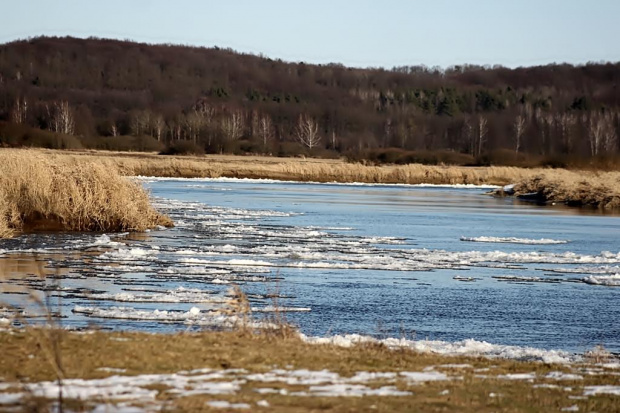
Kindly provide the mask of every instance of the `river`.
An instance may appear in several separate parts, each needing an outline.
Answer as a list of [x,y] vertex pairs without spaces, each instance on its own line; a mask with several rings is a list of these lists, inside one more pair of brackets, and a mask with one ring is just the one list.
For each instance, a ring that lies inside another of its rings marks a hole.
[[6,276],[2,282],[0,321],[10,305],[26,310],[21,323],[37,322],[38,305],[27,299],[32,296],[59,313],[62,326],[167,331],[222,327],[211,315],[226,300],[232,283],[239,285],[250,300],[255,318],[274,316],[273,307],[308,336],[355,333],[372,336],[455,341],[472,338],[493,343],[581,352],[598,345],[620,353],[620,217],[559,206],[543,207],[485,195],[485,188],[388,185],[322,184],[224,179],[142,179],[159,209],[173,217],[176,227],[137,234],[31,234],[0,242],[0,270]]

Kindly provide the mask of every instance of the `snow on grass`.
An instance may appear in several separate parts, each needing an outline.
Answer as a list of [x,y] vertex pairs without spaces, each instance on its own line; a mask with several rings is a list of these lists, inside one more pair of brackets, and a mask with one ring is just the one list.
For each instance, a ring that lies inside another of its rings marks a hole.
[[209,401],[206,403],[209,407],[213,408],[222,409],[250,409],[251,407],[249,404],[245,403],[231,403],[227,401]]
[[533,373],[518,373],[501,375],[497,376],[498,379],[509,380],[525,380],[532,381],[536,379],[536,374],[532,372]]
[[[249,383],[279,383],[302,388],[292,393],[285,389],[259,388],[253,389],[260,394],[274,393],[293,396],[338,397],[384,396],[409,396],[412,392],[399,390],[395,385],[385,385],[378,387],[371,387],[369,383],[386,381],[392,384],[401,379],[410,384],[424,382],[450,379],[446,374],[435,372],[374,372],[360,371],[348,379],[328,370],[311,371],[306,369],[294,370],[277,369],[264,373],[250,373],[243,369],[214,370],[210,369],[198,369],[190,371],[180,371],[174,374],[145,374],[133,376],[114,375],[103,379],[64,379],[62,385],[62,394],[65,399],[76,399],[84,401],[105,400],[112,403],[95,407],[109,406],[115,411],[121,411],[123,406],[131,408],[128,403],[146,404],[146,411],[157,407],[159,391],[153,390],[153,386],[160,386],[166,389],[161,391],[171,397],[185,397],[199,395],[234,395],[240,392],[243,386]],[[50,400],[56,400],[61,389],[57,382],[45,381],[36,383],[0,383],[0,404],[8,405],[21,403],[26,397],[38,397]],[[208,406],[216,408],[251,408],[246,404],[231,404],[227,402],[214,401]],[[24,389],[21,393],[2,393],[13,388]],[[118,369],[100,368],[100,371],[115,371]],[[124,401],[124,404],[111,404]]]
[[592,396],[604,394],[615,395],[620,396],[620,385],[600,385],[596,386],[584,386],[584,396]]
[[450,379],[446,374],[440,372],[432,371],[427,371],[425,372],[401,372],[400,375],[406,378],[408,382],[412,383],[416,383],[434,381],[442,381]]
[[310,386],[308,392],[298,392],[292,393],[292,395],[305,396],[328,397],[352,397],[375,396],[408,396],[414,394],[408,391],[400,391],[394,386],[385,386],[378,388],[370,388],[364,385],[358,384],[329,384],[331,385],[314,386]]
[[570,380],[572,381],[583,380],[583,376],[575,374],[571,374],[558,371],[554,371],[549,373],[544,377],[546,378],[560,381],[561,380]]

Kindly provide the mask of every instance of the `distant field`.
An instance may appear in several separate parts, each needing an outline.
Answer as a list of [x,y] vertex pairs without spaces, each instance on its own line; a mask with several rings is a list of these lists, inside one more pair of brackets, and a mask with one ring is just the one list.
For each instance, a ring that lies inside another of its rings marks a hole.
[[542,173],[545,169],[529,169],[513,167],[483,167],[429,166],[420,164],[375,166],[358,163],[349,163],[342,160],[330,159],[266,157],[258,156],[213,155],[195,156],[165,156],[154,154],[98,151],[50,151],[40,150],[53,156],[67,156],[79,159],[103,160],[118,166],[123,174],[132,175],[191,178],[196,177],[207,177],[211,178],[224,177],[268,179],[303,181],[330,182],[396,183],[407,184],[480,184],[502,185]]

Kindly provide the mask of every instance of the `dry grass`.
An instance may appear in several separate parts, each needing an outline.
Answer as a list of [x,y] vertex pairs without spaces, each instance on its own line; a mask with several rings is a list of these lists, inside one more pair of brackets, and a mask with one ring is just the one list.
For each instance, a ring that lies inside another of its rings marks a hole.
[[157,212],[151,207],[147,193],[140,185],[129,181],[120,175],[113,163],[90,159],[89,162],[77,161],[73,158],[34,150],[14,150],[2,149],[0,153],[0,238],[8,237],[22,230],[44,229],[51,230],[92,231],[108,231],[143,230],[160,225],[171,225],[171,221]]
[[[170,409],[176,411],[209,411],[206,401],[210,399],[249,403],[255,411],[285,412],[294,411],[384,411],[500,412],[539,411],[558,411],[563,407],[577,404],[581,411],[619,411],[618,396],[601,396],[579,399],[585,385],[617,384],[617,377],[610,371],[596,375],[586,375],[579,381],[559,381],[540,379],[536,381],[562,386],[558,388],[535,387],[527,380],[502,380],[499,375],[535,372],[540,378],[552,371],[571,371],[566,366],[477,358],[447,357],[404,350],[390,350],[379,344],[344,348],[327,345],[309,345],[297,339],[272,340],[262,336],[241,334],[235,332],[182,334],[111,333],[93,332],[84,334],[65,332],[60,346],[66,377],[90,379],[110,376],[115,373],[101,371],[102,367],[127,369],[124,375],[173,373],[200,368],[224,369],[241,368],[251,372],[264,372],[280,368],[319,370],[326,369],[348,378],[359,371],[420,371],[432,366],[467,363],[471,368],[451,371],[463,379],[414,385],[398,384],[399,389],[413,391],[414,397],[299,397],[276,394],[266,395],[255,392],[256,387],[277,387],[290,391],[300,390],[295,385],[247,382],[235,395],[196,395],[172,399],[166,392],[166,387],[156,388],[159,400],[166,400]],[[53,380],[56,376],[53,366],[47,362],[35,334],[30,330],[17,330],[0,334],[0,374],[4,382]],[[271,406],[265,409],[256,407],[256,401],[267,399]],[[450,391],[448,395],[439,395],[446,390]],[[493,392],[497,397],[488,397]],[[564,386],[572,387],[569,392]]]
[[487,184],[502,185],[540,174],[545,169],[529,169],[513,167],[480,167],[434,166],[417,164],[376,166],[345,162],[341,160],[328,159],[290,158],[220,155],[194,156],[164,156],[142,153],[138,154],[100,151],[62,152],[40,151],[59,154],[75,160],[98,159],[116,165],[122,174],[135,176],[180,177],[188,178],[197,177],[217,178],[224,177],[326,182],[400,183],[405,184]]
[[577,172],[562,170],[553,170],[521,181],[514,187],[517,195],[529,193],[538,193],[541,201],[579,206],[581,205],[592,206],[604,209],[620,209],[620,172],[593,172],[581,171]]
[[[359,182],[363,183],[444,184],[504,185],[517,182],[517,193],[539,192],[547,201],[580,205],[592,205],[603,208],[618,208],[620,204],[620,172],[571,171],[559,169],[505,167],[481,167],[435,166],[417,164],[376,166],[348,163],[340,160],[221,155],[193,156],[163,156],[154,154],[95,151],[70,151],[28,150],[28,154],[49,158],[76,166],[94,163],[118,170],[122,176],[143,176],[197,178],[203,177],[212,178],[224,177],[287,180],[309,182]],[[0,212],[4,208],[0,200]],[[0,234],[4,230],[0,222]],[[4,150],[13,153],[25,152]]]

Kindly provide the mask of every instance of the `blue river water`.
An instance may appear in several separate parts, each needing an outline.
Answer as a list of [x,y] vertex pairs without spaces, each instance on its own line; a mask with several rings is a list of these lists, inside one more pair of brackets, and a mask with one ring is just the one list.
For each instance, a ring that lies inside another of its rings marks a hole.
[[[274,304],[290,310],[282,313],[305,334],[315,336],[354,333],[375,336],[456,341],[471,338],[495,343],[582,352],[600,343],[613,352],[620,352],[620,217],[565,207],[531,205],[508,198],[496,198],[483,194],[488,190],[477,188],[325,184],[223,180],[143,179],[158,207],[172,217],[177,227],[140,234],[32,234],[0,243],[0,268],[7,275],[0,300],[23,308],[25,293],[17,288],[52,291],[65,325],[77,327],[95,324],[104,328],[173,331],[189,328],[205,328],[205,323],[191,323],[198,311],[207,311],[219,299],[224,299],[232,283],[238,284],[249,297],[256,314],[269,315]],[[57,275],[42,280],[33,268],[32,261],[44,263],[44,272]]]

